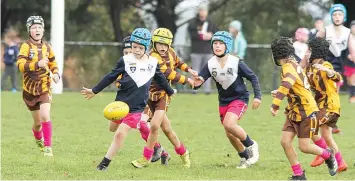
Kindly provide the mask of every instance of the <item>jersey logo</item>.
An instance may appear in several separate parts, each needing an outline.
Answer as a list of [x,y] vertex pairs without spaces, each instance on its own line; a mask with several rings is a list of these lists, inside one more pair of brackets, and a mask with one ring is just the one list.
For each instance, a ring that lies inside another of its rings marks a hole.
[[30,49],[29,54],[29,59],[33,59],[34,55],[35,55],[35,51],[32,49]]
[[232,68],[228,68],[227,71],[227,75],[229,75],[233,76],[233,69]]
[[212,72],[211,72],[213,77],[216,77],[217,75],[217,73],[216,68],[212,68]]
[[153,68],[153,65],[149,64],[148,65],[148,71],[151,72],[152,72]]
[[130,70],[133,74],[136,70],[136,67],[134,66],[132,67],[130,67]]

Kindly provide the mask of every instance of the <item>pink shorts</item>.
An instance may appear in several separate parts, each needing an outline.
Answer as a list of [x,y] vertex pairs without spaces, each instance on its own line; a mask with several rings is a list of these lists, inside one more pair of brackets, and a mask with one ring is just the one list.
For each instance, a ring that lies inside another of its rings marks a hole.
[[123,123],[131,127],[132,128],[137,129],[137,126],[139,123],[140,122],[142,113],[129,113],[126,117],[120,120],[112,121],[113,122],[117,124],[119,124]]
[[355,67],[344,66],[344,74],[343,72],[344,76],[349,77],[355,74]]
[[221,106],[219,107],[219,111],[221,122],[222,123],[223,123],[224,118],[227,112],[230,112],[236,114],[238,117],[238,121],[241,118],[247,109],[247,104],[242,101],[238,100],[233,100],[229,105],[225,106]]

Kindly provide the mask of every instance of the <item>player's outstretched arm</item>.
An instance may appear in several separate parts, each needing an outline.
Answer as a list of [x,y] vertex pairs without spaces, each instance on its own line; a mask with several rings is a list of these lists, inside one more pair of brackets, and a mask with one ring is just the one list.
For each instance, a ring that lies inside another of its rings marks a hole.
[[208,67],[208,63],[206,63],[199,73],[198,76],[194,77],[194,84],[195,82],[193,89],[196,90],[200,88],[207,79],[211,77],[210,71],[209,71]]
[[92,91],[95,95],[96,94],[100,92],[109,85],[116,80],[119,75],[123,73],[124,73],[125,68],[125,64],[123,58],[121,58],[117,63],[115,67],[116,68],[113,68],[111,72],[106,75],[103,78],[93,89],[92,87]]
[[275,115],[279,109],[280,105],[282,101],[289,92],[289,91],[295,83],[297,74],[295,69],[291,66],[293,65],[286,65],[284,69],[284,76],[281,82],[281,84],[279,88],[277,89],[276,94],[274,90],[273,92],[274,94],[272,103],[271,107],[271,111],[274,117]]
[[197,77],[198,76],[198,72],[194,70],[190,67],[175,54],[175,51],[174,53],[176,62],[175,60],[175,67],[176,67],[182,71],[190,73],[193,77]]
[[172,89],[163,73],[162,73],[160,69],[159,64],[158,64],[156,68],[155,75],[154,74],[154,79],[158,84],[159,86],[165,90],[168,95],[168,96],[172,96],[174,93],[175,92],[174,89]]
[[192,80],[181,74],[177,72],[173,69],[167,66],[166,67],[166,62],[162,59],[160,55],[154,52],[150,55],[156,58],[157,58],[160,69],[160,71],[164,74],[167,79],[173,81],[171,82],[176,82],[185,85],[186,83],[190,83],[188,84],[193,85],[191,81],[193,81]]
[[243,77],[244,77],[251,82],[254,92],[253,108],[255,109],[259,107],[260,102],[261,104],[261,99],[262,93],[261,95],[261,90],[258,78],[255,74],[244,62],[245,61],[239,61],[238,69],[238,73]]

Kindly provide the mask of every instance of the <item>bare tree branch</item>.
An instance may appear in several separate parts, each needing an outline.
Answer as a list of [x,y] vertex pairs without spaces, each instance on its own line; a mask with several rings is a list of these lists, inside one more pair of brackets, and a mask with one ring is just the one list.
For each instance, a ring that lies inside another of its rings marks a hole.
[[[226,5],[227,2],[231,0],[223,0],[222,2],[216,5],[212,6],[212,7],[209,11],[209,13],[211,13],[217,10],[223,6]],[[177,25],[176,24],[177,28],[184,25],[184,24],[189,23],[192,19],[196,18],[195,17],[191,18]],[[198,7],[199,6],[195,7],[198,8]]]

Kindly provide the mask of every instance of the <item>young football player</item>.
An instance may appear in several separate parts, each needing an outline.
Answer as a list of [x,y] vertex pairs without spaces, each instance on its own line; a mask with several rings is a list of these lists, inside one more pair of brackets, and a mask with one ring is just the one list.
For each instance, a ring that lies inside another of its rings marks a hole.
[[202,69],[195,81],[195,89],[199,89],[205,81],[211,77],[216,82],[216,86],[218,90],[219,106],[219,113],[226,135],[230,142],[236,150],[241,158],[240,164],[236,168],[247,168],[254,164],[258,161],[259,157],[258,145],[256,141],[252,140],[242,127],[236,124],[241,118],[247,109],[249,100],[249,93],[243,79],[244,78],[250,81],[254,90],[254,97],[252,105],[252,109],[257,109],[261,102],[261,94],[259,82],[257,77],[242,60],[230,54],[232,46],[232,38],[228,32],[224,31],[217,31],[211,39],[212,49],[214,55]]
[[[148,138],[147,145],[144,149],[142,158],[131,162],[136,168],[140,168],[148,166],[149,162],[152,158],[153,153],[162,152],[161,149],[152,148],[158,139],[159,128],[161,127],[166,136],[175,148],[176,153],[180,156],[184,166],[185,167],[190,168],[189,152],[178,138],[176,134],[173,130],[169,120],[167,117],[166,112],[170,103],[170,98],[166,94],[165,90],[159,87],[159,85],[154,80],[149,90],[150,94],[148,102],[149,109],[146,108],[145,114],[150,109],[153,114],[150,124],[150,133]],[[173,38],[171,31],[165,28],[159,28],[154,31],[152,39],[153,49],[150,55],[158,59],[161,70],[170,82],[174,81],[183,84],[189,83],[192,87],[194,83],[193,80],[182,75],[175,71],[176,67],[195,76],[197,76],[196,72],[178,58],[174,50],[171,46]],[[165,152],[161,154],[164,159],[161,160],[166,164],[169,159],[169,155]]]
[[167,92],[167,96],[174,94],[174,90],[169,85],[163,74],[161,73],[157,59],[146,54],[151,41],[151,35],[148,29],[142,28],[137,28],[132,33],[130,39],[133,53],[123,56],[117,63],[110,73],[107,74],[94,88],[90,89],[84,87],[81,93],[88,99],[92,98],[110,84],[116,80],[119,75],[122,75],[121,81],[119,80],[121,87],[118,89],[115,101],[121,101],[127,103],[130,109],[129,114],[124,118],[120,120],[120,123],[108,151],[103,159],[97,167],[98,170],[106,170],[116,152],[120,149],[127,134],[132,128],[138,128],[147,127],[146,122],[141,120],[141,116],[149,96],[149,87],[153,79]]
[[[348,166],[342,158],[337,145],[334,140],[332,136],[332,129],[340,116],[340,99],[337,90],[336,86],[336,82],[339,82],[342,78],[338,72],[334,71],[333,66],[329,62],[325,61],[325,59],[329,50],[329,44],[326,40],[322,38],[317,37],[308,42],[311,52],[310,61],[310,65],[306,69],[306,73],[312,89],[315,91],[315,99],[320,110],[318,117],[320,128],[322,138],[318,135],[314,135],[312,139],[316,145],[326,150],[327,145],[331,148],[336,152],[335,156],[338,166],[338,172],[345,171]],[[311,164],[312,167],[318,166],[322,164],[325,160],[320,156],[316,156],[316,158]]]
[[[31,112],[34,122],[32,127],[32,131],[36,141],[36,143],[39,148],[44,154],[44,156],[53,156],[52,147],[52,122],[50,117],[51,99],[52,101],[51,89],[51,77],[55,83],[58,82],[60,78],[57,65],[52,47],[46,42],[42,40],[44,32],[44,19],[40,16],[30,16],[27,20],[26,26],[29,34],[29,39],[21,45],[19,54],[17,58],[17,66],[19,71],[23,73],[23,99],[28,108]],[[50,77],[50,72],[54,75]]]
[[[347,20],[347,10],[343,4],[335,4],[331,6],[329,14],[331,15],[332,24],[326,27],[323,31],[319,31],[316,36],[324,38],[330,43],[329,49],[331,53],[327,56],[326,60],[331,63],[335,71],[341,73],[344,71],[344,75],[349,73],[348,67],[353,65],[353,61],[348,60],[348,53],[352,54],[354,55],[350,55],[355,57],[355,35],[351,34],[351,30],[343,25]],[[350,97],[349,101],[352,101],[351,97],[355,92],[355,87],[350,83],[349,90]],[[336,126],[333,130],[333,133],[338,133],[341,131]],[[343,83],[343,81],[339,81],[337,84],[338,88],[338,93],[340,87]],[[350,63],[345,71],[344,70],[344,63]]]
[[[123,45],[122,52],[124,56],[132,53],[131,43],[130,40],[130,36],[128,36],[123,39]],[[144,139],[146,142],[150,131],[149,125],[147,125],[147,123],[142,122],[140,125],[141,125],[138,129],[140,132],[143,140]],[[161,155],[162,149],[167,155],[167,153],[158,142],[156,144],[155,142],[154,150],[160,150],[160,152],[154,152],[152,159],[152,162],[158,161],[161,157]],[[109,130],[112,132],[116,132],[116,131],[118,127],[121,122],[122,121],[118,120],[116,121],[109,121]],[[150,115],[150,110],[145,110],[145,114],[143,115],[142,113],[142,117],[141,120],[147,122],[148,119],[153,116]],[[120,88],[120,81],[122,77],[120,74],[116,80],[116,87],[119,88]],[[148,118],[146,117],[144,116],[148,116]],[[165,164],[165,162],[162,163]]]
[[295,52],[291,38],[283,37],[279,37],[274,39],[271,45],[272,53],[274,62],[277,66],[281,66],[281,76],[282,80],[281,85],[278,89],[272,92],[274,98],[270,110],[273,116],[276,115],[280,107],[281,101],[287,96],[288,104],[285,110],[286,119],[282,131],[281,144],[290,163],[293,173],[291,180],[305,180],[306,178],[304,170],[302,170],[301,165],[298,161],[296,153],[292,144],[293,139],[297,134],[299,148],[303,153],[319,155],[324,159],[328,166],[330,175],[332,176],[336,174],[338,166],[334,154],[334,150],[330,149],[325,149],[310,143],[310,138],[312,138],[313,134],[317,134],[318,122],[316,115],[319,110],[310,90],[310,86],[307,78],[302,68],[298,65],[294,56],[294,52]]
[[[355,103],[355,57],[353,54],[353,58],[350,54],[353,52],[355,53],[355,45],[352,50],[350,48],[349,50],[348,61],[347,59],[344,68],[344,76],[348,77],[347,78],[348,87],[349,95],[349,102],[351,103]],[[355,37],[355,20],[353,20],[350,24],[350,28],[352,36],[353,37]]]

